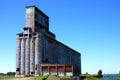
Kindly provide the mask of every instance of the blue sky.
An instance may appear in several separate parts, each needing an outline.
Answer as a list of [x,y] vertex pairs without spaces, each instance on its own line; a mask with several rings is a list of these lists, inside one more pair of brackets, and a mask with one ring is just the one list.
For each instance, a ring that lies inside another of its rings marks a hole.
[[120,70],[120,57],[119,59],[120,53],[120,0],[50,0],[4,0],[0,2],[0,28],[1,26],[0,33],[0,72],[16,71],[15,70],[15,65],[16,45],[16,34],[23,31],[23,27],[25,26],[25,8],[26,6],[35,5],[40,8],[43,12],[49,16],[50,20],[50,31],[51,31],[56,34],[56,39],[67,45],[72,48],[81,53],[82,73],[86,73],[87,72],[92,74],[97,73],[98,69],[102,69],[103,73],[118,73]]

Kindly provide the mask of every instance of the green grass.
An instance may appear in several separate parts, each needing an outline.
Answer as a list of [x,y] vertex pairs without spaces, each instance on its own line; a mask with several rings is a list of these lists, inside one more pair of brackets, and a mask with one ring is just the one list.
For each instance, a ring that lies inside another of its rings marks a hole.
[[[42,76],[32,77],[31,80],[45,80],[51,75],[44,75]],[[58,80],[67,78],[67,79],[71,77],[69,76],[62,76],[52,75],[50,76],[54,76],[54,80]]]
[[120,74],[118,74],[117,79],[118,80],[120,80]]
[[83,80],[103,80],[100,78],[92,77],[88,77]]
[[32,77],[31,80],[46,80],[47,79],[49,75],[46,75],[42,76]]
[[0,80],[12,80],[10,79],[15,78],[15,76],[13,75],[1,75],[0,78]]
[[70,76],[60,76],[60,78],[70,78]]

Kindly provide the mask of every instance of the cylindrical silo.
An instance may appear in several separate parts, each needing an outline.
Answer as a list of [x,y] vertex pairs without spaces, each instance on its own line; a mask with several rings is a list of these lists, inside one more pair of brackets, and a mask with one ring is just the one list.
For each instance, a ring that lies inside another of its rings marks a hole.
[[38,75],[38,71],[39,61],[39,37],[36,37],[35,42],[35,75]]
[[31,38],[30,43],[30,74],[33,75],[35,71],[35,39],[33,38]]
[[16,76],[19,76],[20,74],[20,61],[21,63],[20,59],[21,49],[21,40],[22,39],[18,38],[16,40]]
[[35,43],[35,74],[37,77],[40,73],[40,66],[42,59],[42,54],[43,50],[42,47],[43,49],[42,44],[42,38],[41,37],[43,36],[38,36],[37,38],[36,36]]
[[27,38],[26,41],[26,50],[25,54],[26,52],[25,59],[25,75],[29,75],[30,71],[30,38]]
[[21,42],[21,76],[24,76],[25,74],[25,38],[23,38]]

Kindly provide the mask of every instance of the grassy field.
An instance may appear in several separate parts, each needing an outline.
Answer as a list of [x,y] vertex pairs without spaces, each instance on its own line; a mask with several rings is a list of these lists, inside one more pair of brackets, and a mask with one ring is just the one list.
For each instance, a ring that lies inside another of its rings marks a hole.
[[40,76],[29,78],[32,80],[46,80],[47,79],[49,75],[44,75],[46,76]]
[[31,78],[31,80],[55,80],[66,79],[67,78],[68,79],[69,78],[70,80],[70,76],[60,76],[62,77],[54,75],[53,76],[47,75],[45,76],[40,76]]
[[[42,76],[32,77],[28,77],[16,78],[13,76],[3,76],[5,77],[1,76],[0,79],[1,80],[59,80],[64,79],[65,80],[65,79],[69,80],[70,78],[70,76],[63,76],[59,77],[61,76],[57,76],[53,75],[55,76],[45,75],[47,76]],[[88,78],[84,78],[84,80],[103,80],[95,77],[86,77]]]
[[120,74],[118,74],[117,79],[118,80],[120,80]]
[[90,77],[86,78],[83,80],[102,80],[102,78]]
[[1,75],[0,78],[0,80],[13,80],[11,79],[16,78],[12,75],[8,76],[10,75]]
[[[64,79],[65,80],[65,79],[69,80],[70,78],[70,76],[60,76],[52,75],[54,76],[47,75],[43,76],[31,77],[22,77],[16,78],[12,75],[13,76],[3,75],[5,76],[0,76],[0,80],[59,80]],[[86,77],[88,78],[84,78],[84,80],[103,80],[101,78],[91,77]]]
[[61,76],[61,77],[54,75],[55,76],[46,75],[45,76],[41,76],[33,77],[26,77],[16,78],[13,76],[3,76],[5,77],[1,76],[0,79],[1,80],[54,80],[67,79],[67,80],[70,79],[70,76]]

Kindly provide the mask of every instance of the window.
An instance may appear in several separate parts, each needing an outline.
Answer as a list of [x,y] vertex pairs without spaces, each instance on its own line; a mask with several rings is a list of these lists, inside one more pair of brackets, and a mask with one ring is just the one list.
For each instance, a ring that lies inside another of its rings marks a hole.
[[33,36],[37,35],[35,34],[37,33],[33,33]]
[[31,74],[34,74],[34,72],[31,72]]
[[30,35],[29,33],[29,37],[32,37],[31,33]]
[[24,34],[24,36],[28,36],[28,34]]
[[37,70],[37,65],[36,63],[35,70]]
[[20,71],[20,68],[17,68],[16,71]]
[[48,59],[45,59],[45,62],[48,62]]
[[20,34],[19,37],[22,37],[24,35]]

